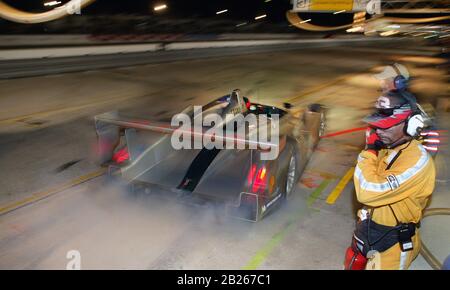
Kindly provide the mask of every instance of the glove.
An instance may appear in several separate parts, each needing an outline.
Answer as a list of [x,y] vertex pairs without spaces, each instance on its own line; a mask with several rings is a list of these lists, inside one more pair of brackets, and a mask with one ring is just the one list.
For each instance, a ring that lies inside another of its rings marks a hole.
[[369,127],[366,130],[366,146],[365,150],[366,150],[377,155],[378,155],[378,151],[382,149],[382,146],[383,144],[378,135],[376,134],[374,129]]

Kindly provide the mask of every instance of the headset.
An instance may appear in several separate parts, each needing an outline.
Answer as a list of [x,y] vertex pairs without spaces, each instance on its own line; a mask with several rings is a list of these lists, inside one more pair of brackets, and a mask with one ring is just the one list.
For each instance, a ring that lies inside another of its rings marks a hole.
[[397,74],[397,75],[394,79],[393,84],[394,82],[394,87],[399,91],[403,91],[407,89],[409,85],[409,83],[408,79],[404,77],[401,73],[399,68],[396,63],[391,64],[391,66],[395,71]]
[[417,113],[412,115],[406,120],[404,130],[406,134],[414,138],[418,137],[422,131],[425,127],[425,121],[421,113]]
[[391,66],[397,74],[393,82],[396,89],[408,102],[410,105],[413,113],[409,116],[405,122],[404,132],[409,136],[415,138],[419,136],[421,131],[425,128],[425,118],[426,114],[417,102],[416,98],[410,93],[407,90],[409,83],[408,79],[404,77],[401,73],[399,68],[396,63],[392,63]]
[[397,90],[408,102],[412,110],[412,114],[405,120],[404,133],[414,138],[417,138],[426,126],[425,121],[427,115],[426,114],[417,102],[415,97],[412,94],[405,90]]

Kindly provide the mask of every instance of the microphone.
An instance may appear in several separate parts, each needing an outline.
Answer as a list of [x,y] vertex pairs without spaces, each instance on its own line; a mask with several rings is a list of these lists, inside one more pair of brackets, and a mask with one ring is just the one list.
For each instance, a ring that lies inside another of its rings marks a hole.
[[377,140],[374,142],[375,148],[379,149],[378,148],[380,149],[387,148],[387,145],[380,140]]

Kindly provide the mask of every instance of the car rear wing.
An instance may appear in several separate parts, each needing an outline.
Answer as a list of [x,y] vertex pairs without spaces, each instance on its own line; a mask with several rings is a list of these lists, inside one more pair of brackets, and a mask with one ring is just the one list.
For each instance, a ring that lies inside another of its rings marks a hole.
[[[136,148],[136,131],[147,131],[155,133],[161,138],[160,134],[169,135],[173,134],[175,131],[180,130],[179,132],[189,137],[201,137],[202,141],[205,136],[218,142],[233,142],[237,148],[254,149],[260,149],[267,150],[271,148],[279,146],[279,142],[267,141],[260,141],[255,138],[256,131],[253,131],[252,134],[248,134],[243,138],[235,134],[232,137],[225,134],[222,136],[209,134],[207,128],[202,128],[200,131],[196,130],[183,130],[178,126],[172,126],[170,122],[152,121],[121,116],[118,112],[114,111],[95,116],[95,126],[98,138],[98,152],[99,160],[101,164],[108,162],[112,159],[114,149],[121,145],[121,136],[125,136],[126,141],[131,159],[135,158],[140,154]],[[194,114],[193,107],[191,105],[181,112],[192,118]],[[126,130],[128,129],[136,129],[134,130]],[[147,140],[147,145],[150,145]]]
[[[136,130],[141,130],[170,135],[177,129],[170,126],[170,123],[137,119],[121,116],[116,112],[108,112],[95,117],[95,126],[97,134],[97,153],[100,163],[103,164],[111,160],[115,149],[121,146],[123,142],[121,137],[125,135],[125,144],[127,147],[131,159],[138,157],[137,148],[134,143],[135,140]],[[129,129],[136,129],[134,130],[127,130]]]

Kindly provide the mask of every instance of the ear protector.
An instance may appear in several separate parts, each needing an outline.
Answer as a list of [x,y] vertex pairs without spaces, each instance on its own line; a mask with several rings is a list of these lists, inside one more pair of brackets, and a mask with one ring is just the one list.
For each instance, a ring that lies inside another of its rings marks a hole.
[[415,97],[410,94],[409,92],[405,91],[400,91],[402,96],[407,100],[411,107],[413,113],[406,119],[404,129],[405,134],[406,134],[414,138],[419,136],[420,132],[424,129],[425,125],[425,121],[424,116],[416,103]]
[[408,83],[408,79],[405,78],[401,73],[396,63],[394,63],[390,66],[396,71],[397,75],[394,79],[393,84],[394,82],[394,86],[397,90],[402,91],[407,89],[409,84]]
[[423,129],[425,126],[425,122],[423,116],[419,113],[417,113],[412,115],[406,120],[404,129],[406,134],[412,137],[417,137]]

